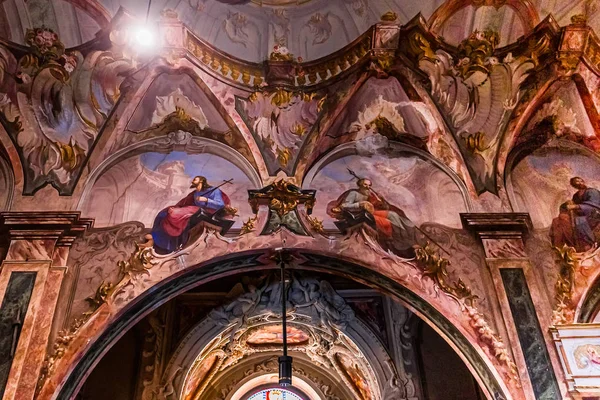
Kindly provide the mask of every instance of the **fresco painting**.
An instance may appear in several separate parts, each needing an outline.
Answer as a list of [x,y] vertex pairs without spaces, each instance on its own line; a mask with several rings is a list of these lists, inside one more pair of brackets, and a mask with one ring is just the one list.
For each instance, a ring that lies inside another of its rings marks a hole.
[[396,254],[409,258],[414,256],[413,246],[417,243],[416,238],[416,229],[414,224],[402,210],[386,201],[384,197],[376,192],[372,187],[372,181],[367,178],[360,178],[355,175],[357,188],[348,190],[337,199],[329,203],[327,212],[330,216],[347,224],[364,221],[372,224],[378,234],[379,242],[383,245],[385,250],[390,250]]
[[[533,2],[440,1],[423,4],[374,0],[197,0],[126,10],[105,1],[21,0],[0,7],[0,224],[1,283],[36,272],[31,307],[13,319],[9,314],[18,297],[6,297],[4,348],[11,366],[0,370],[0,392],[11,398],[102,398],[104,389],[127,390],[141,399],[175,398],[179,400],[319,398],[367,400],[431,398],[436,389],[449,399],[592,398],[600,392],[600,148],[600,12],[589,4],[540,8]],[[275,387],[279,350],[286,335],[297,381],[322,394]],[[147,53],[132,44],[142,36],[133,23],[144,16],[157,38]],[[446,339],[457,364],[431,350]],[[15,372],[25,371],[16,385],[1,383]],[[464,379],[431,379],[447,370]],[[532,327],[543,336],[530,347]],[[282,293],[286,293],[290,308],[281,312]],[[547,351],[551,335],[559,351]]]
[[218,361],[218,356],[211,354],[205,358],[202,362],[196,364],[190,373],[190,377],[187,381],[184,392],[184,400],[192,400],[195,398],[194,393],[198,387],[204,380],[207,376],[214,368]]
[[600,345],[587,344],[576,347],[573,355],[575,359],[576,364],[579,369],[589,372],[600,371]]
[[[282,325],[277,324],[259,328],[250,333],[246,341],[249,345],[256,345],[279,344],[283,343]],[[287,329],[287,342],[292,345],[305,343],[309,341],[309,336],[304,332],[296,327],[288,326]]]
[[312,131],[321,114],[325,96],[315,92],[307,94],[279,89],[273,92],[254,92],[247,99],[237,98],[236,103],[236,109],[253,135],[265,159],[267,166],[272,174],[276,174],[280,170],[290,174],[294,171],[296,159],[303,144]]
[[[253,214],[247,200],[247,190],[253,188],[250,179],[234,164],[219,156],[211,154],[190,154],[175,151],[168,154],[154,152],[144,153],[121,161],[101,175],[92,188],[93,194],[81,209],[96,218],[96,227],[115,225],[128,221],[140,221],[148,228],[156,223],[155,217],[161,213],[163,220],[169,212],[169,207],[178,206],[171,209],[172,215],[180,218],[179,224],[184,225],[184,220],[189,221],[191,208],[182,208],[189,198],[191,191],[200,185],[193,183],[195,177],[200,176],[205,177],[205,183],[213,187],[218,186],[231,178],[231,182],[216,190],[204,186],[204,190],[200,189],[198,197],[211,198],[208,202],[200,198],[197,211],[204,210],[212,214],[217,211],[211,201],[217,201],[223,205],[217,208],[232,207],[226,213],[234,222],[233,227],[241,227],[242,221]],[[161,236],[159,231],[164,234],[164,230],[154,229],[155,235],[168,251],[181,246],[189,230],[184,226],[173,227],[171,235]],[[99,198],[104,199],[101,203],[94,200]],[[238,213],[232,213],[234,207]]]
[[[600,239],[600,177],[600,160],[593,155],[582,151],[573,154],[573,148],[569,151],[557,148],[543,148],[535,151],[517,164],[511,175],[514,197],[514,207],[520,210],[529,212],[535,227],[539,229],[548,229],[553,246],[560,247],[564,244],[573,247],[579,252],[586,251],[593,247]],[[540,202],[540,198],[545,200]]]
[[191,182],[190,189],[194,189],[188,195],[175,204],[160,211],[155,218],[151,234],[155,250],[159,253],[169,253],[181,249],[188,241],[191,231],[203,222],[220,227],[220,232],[224,235],[233,223],[230,218],[236,215],[237,209],[231,206],[231,202],[228,196],[219,187],[230,184],[232,180],[224,181],[221,185],[213,187],[204,176],[195,176]]
[[[139,131],[152,125],[156,125],[178,108],[182,109],[205,130],[212,130],[223,133],[229,130],[229,128],[213,103],[191,76],[185,74],[179,75],[161,74],[151,85],[128,125],[128,130]],[[151,114],[144,110],[154,110]]]
[[559,212],[559,216],[553,219],[551,227],[550,234],[553,246],[558,247],[565,245],[573,247],[579,252],[583,252],[592,249],[596,243],[600,243],[600,193],[597,189],[588,187],[585,182],[581,177],[574,177],[569,180],[571,185],[576,191],[571,200],[568,200],[560,205]]
[[346,355],[339,352],[336,356],[338,363],[354,386],[356,390],[359,394],[362,400],[368,400],[373,398],[369,384],[362,370],[360,365],[359,365]]
[[[434,220],[451,227],[460,228],[459,212],[466,212],[467,208],[459,187],[447,174],[431,163],[415,155],[398,156],[382,154],[375,154],[370,156],[349,155],[336,160],[324,166],[310,182],[306,182],[304,186],[317,190],[317,204],[312,214],[324,220],[325,229],[336,229],[335,220],[342,216],[345,210],[352,212],[362,209],[372,214],[377,213],[380,229],[390,229],[394,226],[396,230],[394,241],[401,241],[406,243],[411,240],[413,226]],[[357,177],[353,176],[349,171],[353,171]],[[444,202],[439,201],[443,196]],[[356,177],[365,179],[360,181]]]

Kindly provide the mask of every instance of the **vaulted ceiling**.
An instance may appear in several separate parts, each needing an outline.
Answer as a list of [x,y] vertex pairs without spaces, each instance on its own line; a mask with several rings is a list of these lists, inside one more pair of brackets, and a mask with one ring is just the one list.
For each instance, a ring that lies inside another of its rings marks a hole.
[[325,56],[347,45],[380,19],[381,15],[389,11],[396,13],[400,24],[405,24],[420,12],[429,25],[448,42],[455,45],[475,30],[491,29],[500,33],[500,46],[510,44],[529,31],[540,21],[550,15],[561,25],[567,25],[574,14],[584,14],[592,28],[600,32],[600,5],[594,0],[561,1],[557,0],[427,0],[420,1],[396,0],[137,0],[0,0],[0,37],[21,44],[25,42],[24,34],[27,28],[46,26],[56,31],[67,47],[77,46],[92,39],[101,27],[106,26],[121,7],[143,21],[149,13],[148,21],[155,21],[162,10],[167,8],[175,10],[186,25],[201,38],[227,53],[248,61],[266,60],[275,45],[284,45],[297,57],[310,60]]

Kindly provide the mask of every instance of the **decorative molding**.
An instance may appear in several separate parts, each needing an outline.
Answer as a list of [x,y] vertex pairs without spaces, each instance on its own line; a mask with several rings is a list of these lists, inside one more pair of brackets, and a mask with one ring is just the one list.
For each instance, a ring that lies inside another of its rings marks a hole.
[[572,298],[574,290],[575,280],[575,274],[579,267],[579,262],[575,256],[576,250],[572,247],[563,244],[562,248],[552,247],[556,255],[556,262],[559,270],[558,277],[555,287],[556,292],[555,297],[556,304],[552,312],[552,326],[568,324],[573,322],[575,309],[572,303]]
[[302,204],[307,214],[311,215],[315,202],[316,190],[312,190],[302,189],[289,181],[281,179],[261,189],[255,190],[248,190],[249,196],[249,200],[252,210],[255,214],[259,212],[259,206],[266,205],[269,210],[269,220],[262,234],[269,234],[278,230],[283,226],[300,235],[307,235],[305,229],[299,221],[297,213],[297,206]]
[[[345,368],[336,357],[350,357],[359,367],[374,399],[392,398],[403,399],[412,397],[410,386],[411,376],[406,376],[402,367],[398,371],[387,355],[387,351],[373,332],[357,318],[352,310],[328,282],[293,273],[287,293],[290,300],[288,315],[288,328],[305,337],[289,344],[290,351],[303,360],[309,360],[315,369],[323,371],[341,381],[357,399],[364,397],[348,376]],[[202,362],[215,356],[219,358],[193,392],[196,397],[209,387],[218,387],[223,380],[230,382],[228,372],[233,364],[242,366],[252,357],[277,353],[281,346],[276,339],[254,342],[263,330],[281,323],[279,298],[280,284],[274,273],[254,283],[245,288],[239,283],[239,290],[244,290],[237,298],[212,310],[209,315],[187,334],[174,354],[164,374],[168,376],[174,369],[182,366],[186,370],[185,379],[176,382],[177,392],[184,396],[180,391],[190,387],[188,383],[193,377],[193,370]],[[390,386],[388,381],[399,382]],[[381,396],[385,392],[389,397]]]
[[243,224],[240,231],[240,235],[242,235],[253,232],[254,231],[256,226],[256,222],[258,221],[258,214],[256,214],[252,217],[249,217],[247,221],[243,223]]
[[569,392],[575,397],[588,398],[593,398],[600,395],[600,388],[597,383],[600,378],[600,371],[597,367],[597,356],[600,345],[600,324],[594,323],[587,323],[583,324],[569,324],[552,327],[550,330],[552,334],[565,376]]
[[450,261],[442,257],[427,243],[424,247],[419,246],[415,248],[416,257],[416,261],[421,267],[423,271],[423,276],[431,278],[440,289],[449,296],[458,301],[462,301],[469,306],[473,306],[478,296],[472,293],[471,289],[459,278],[457,282],[453,283],[447,282],[448,271],[446,266],[450,265]]
[[36,388],[36,394],[40,391],[48,379],[54,372],[56,365],[64,356],[68,348],[76,337],[79,331],[88,321],[94,312],[86,312],[79,318],[75,319],[69,328],[60,330],[51,348],[45,358],[40,371]]
[[460,213],[461,219],[464,229],[468,230],[475,233],[480,239],[487,238],[493,239],[500,238],[522,238],[528,234],[533,228],[532,222],[528,213]]
[[480,341],[486,345],[489,351],[504,368],[507,378],[519,384],[520,380],[518,374],[517,368],[500,336],[492,329],[484,316],[477,308],[475,303],[478,296],[472,293],[471,289],[459,278],[456,283],[448,283],[446,277],[448,276],[447,267],[450,263],[450,261],[440,256],[426,243],[426,247],[416,247],[416,262],[422,266],[424,276],[430,277],[441,290],[460,304],[461,308],[468,316],[470,325],[475,331]]
[[3,241],[18,240],[57,239],[56,245],[70,247],[75,239],[82,236],[85,232],[93,226],[94,220],[87,218],[81,218],[80,212],[13,212],[10,211],[6,212],[0,212],[0,236]]

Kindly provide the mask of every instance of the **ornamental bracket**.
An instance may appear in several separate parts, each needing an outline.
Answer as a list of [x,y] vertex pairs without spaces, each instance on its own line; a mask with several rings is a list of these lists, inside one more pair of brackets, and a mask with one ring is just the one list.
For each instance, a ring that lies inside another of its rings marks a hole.
[[294,233],[305,236],[308,234],[298,218],[297,211],[297,206],[303,204],[307,214],[311,215],[315,202],[316,190],[306,190],[299,187],[286,180],[280,180],[259,190],[249,190],[249,202],[254,213],[258,213],[259,206],[264,205],[268,206],[269,212],[269,219],[267,225],[263,230],[262,234],[270,234],[277,231],[284,226]]

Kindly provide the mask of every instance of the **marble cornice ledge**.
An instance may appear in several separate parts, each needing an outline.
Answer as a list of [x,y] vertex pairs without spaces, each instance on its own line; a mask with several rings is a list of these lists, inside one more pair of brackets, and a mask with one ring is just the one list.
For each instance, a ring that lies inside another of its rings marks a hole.
[[43,212],[0,212],[0,242],[8,243],[13,240],[57,239],[56,246],[71,246],[74,240],[82,235],[94,225],[94,219],[86,218],[81,218],[80,212],[75,211],[63,212]]
[[525,252],[523,240],[533,228],[531,219],[528,213],[461,213],[461,219],[464,229],[470,231],[479,238],[483,246],[485,253],[487,259],[523,259],[527,257]]
[[481,239],[492,238],[522,238],[528,234],[533,228],[531,219],[528,213],[460,213],[463,228],[474,233]]

